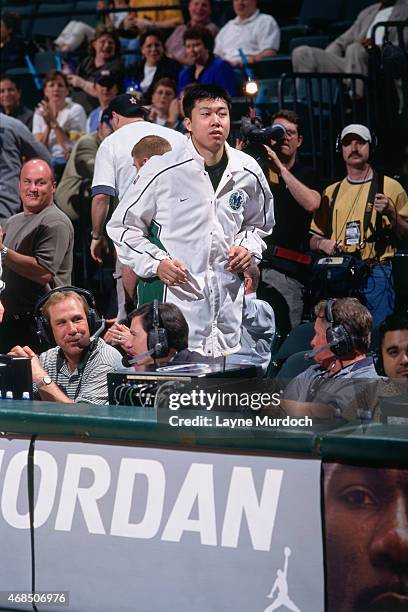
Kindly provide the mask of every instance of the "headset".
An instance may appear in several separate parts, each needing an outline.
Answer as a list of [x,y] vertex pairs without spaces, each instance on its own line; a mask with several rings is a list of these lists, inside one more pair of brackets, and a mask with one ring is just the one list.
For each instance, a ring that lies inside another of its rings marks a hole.
[[160,326],[159,305],[159,301],[155,298],[152,305],[153,315],[152,329],[148,333],[148,350],[153,352],[151,353],[154,358],[159,358],[167,356],[169,351],[169,343],[166,329]]
[[[374,157],[376,150],[378,146],[378,139],[374,131],[370,129],[371,142],[369,142],[369,158],[370,160]],[[337,136],[336,138],[335,145],[335,151],[338,155],[342,153],[342,144],[341,135],[342,131],[340,131]]]
[[101,327],[103,320],[99,316],[96,310],[95,300],[93,296],[88,290],[72,286],[65,286],[55,288],[50,291],[44,296],[39,299],[35,306],[34,313],[37,334],[42,342],[49,344],[55,344],[55,342],[50,324],[46,318],[42,313],[42,308],[52,294],[59,292],[67,293],[68,292],[74,292],[85,299],[89,307],[87,318],[88,322],[90,335],[92,335]]
[[333,307],[336,301],[337,300],[331,298],[327,300],[325,310],[325,317],[329,325],[326,331],[326,340],[333,354],[340,357],[349,353],[352,352],[353,347],[353,343],[351,335],[342,324],[336,324],[333,315]]

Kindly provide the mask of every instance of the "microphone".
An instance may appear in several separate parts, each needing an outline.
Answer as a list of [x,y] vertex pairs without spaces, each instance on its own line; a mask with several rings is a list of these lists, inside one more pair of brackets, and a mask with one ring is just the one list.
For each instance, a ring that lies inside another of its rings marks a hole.
[[84,340],[82,337],[78,342],[79,346],[83,348],[87,347],[88,346],[101,335],[105,328],[105,320],[106,319],[102,318],[100,327],[98,328],[94,334],[90,337],[88,341],[84,342]]
[[125,367],[129,367],[134,364],[144,359],[145,357],[153,355],[155,353],[155,349],[151,349],[137,356],[130,359],[129,360],[130,355],[127,355],[122,358],[122,365]]
[[312,351],[309,351],[304,354],[304,359],[307,360],[314,358],[315,356],[321,352],[322,352],[328,348],[330,349],[331,348],[338,345],[341,341],[333,341],[335,342],[328,343],[321,347]]

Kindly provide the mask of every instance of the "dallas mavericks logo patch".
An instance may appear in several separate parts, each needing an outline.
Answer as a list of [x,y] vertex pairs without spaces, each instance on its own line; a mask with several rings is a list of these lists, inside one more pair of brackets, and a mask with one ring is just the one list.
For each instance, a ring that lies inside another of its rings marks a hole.
[[242,206],[245,200],[245,195],[243,191],[241,190],[237,190],[232,193],[229,198],[229,204],[230,208],[234,211],[238,211]]

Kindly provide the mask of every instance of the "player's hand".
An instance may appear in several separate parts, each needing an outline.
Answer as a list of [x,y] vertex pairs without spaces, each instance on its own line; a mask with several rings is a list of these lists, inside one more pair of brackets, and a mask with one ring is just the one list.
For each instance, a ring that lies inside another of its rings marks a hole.
[[376,211],[380,214],[382,214],[387,211],[387,210],[390,206],[390,200],[386,195],[381,193],[377,193],[374,198],[374,207]]
[[186,282],[187,282],[187,278],[186,269],[184,265],[180,261],[173,259],[163,259],[159,264],[157,270],[157,276],[166,284],[170,286],[177,286]]
[[104,236],[98,239],[91,238],[90,252],[91,256],[97,263],[102,263],[102,255],[109,253],[109,249],[108,242]]
[[233,246],[229,251],[229,264],[227,268],[228,271],[238,273],[242,272],[250,266],[252,256],[250,252],[245,247],[239,246]]

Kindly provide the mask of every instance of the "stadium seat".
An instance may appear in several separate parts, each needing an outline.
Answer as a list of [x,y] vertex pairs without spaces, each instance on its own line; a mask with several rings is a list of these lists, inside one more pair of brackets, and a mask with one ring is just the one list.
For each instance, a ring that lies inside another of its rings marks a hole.
[[278,56],[274,57],[266,58],[250,66],[256,79],[272,79],[280,76],[284,73],[292,73],[292,64],[289,56]]
[[38,36],[54,39],[57,37],[68,22],[72,17],[72,12],[74,8],[74,3],[64,3],[63,5],[59,4],[41,4],[38,9],[38,11],[33,23],[31,34],[32,38]]
[[86,23],[90,26],[95,28],[97,24],[97,17],[96,4],[95,0],[79,0],[76,5],[75,10],[78,11],[93,11],[88,14],[79,14],[75,16],[76,20]]
[[286,387],[290,380],[294,378],[316,362],[311,359],[307,359],[307,351],[299,351],[299,352],[292,354],[283,364],[276,376],[277,382],[278,380],[278,385],[282,388]]
[[49,71],[53,69],[59,69],[61,59],[60,61],[59,55],[52,51],[44,51],[36,53],[34,60],[34,65],[36,70],[39,75],[45,75]]
[[299,16],[299,24],[306,24],[310,26],[317,22],[329,22],[341,19],[343,11],[343,0],[303,0],[303,1]]
[[18,13],[21,17],[21,34],[23,38],[27,40],[29,38],[31,30],[32,22],[37,10],[37,5],[33,4],[19,5],[8,4],[1,7],[1,13],[9,12]]
[[310,322],[302,323],[293,329],[285,339],[276,353],[272,356],[274,360],[278,360],[279,361],[288,359],[292,355],[300,351],[305,351],[310,350],[310,342],[314,335],[314,325],[311,321]]
[[313,47],[324,48],[329,44],[329,36],[325,35],[321,35],[317,36],[313,36],[295,37],[291,40],[289,47],[290,54],[295,48],[300,46],[305,45]]

